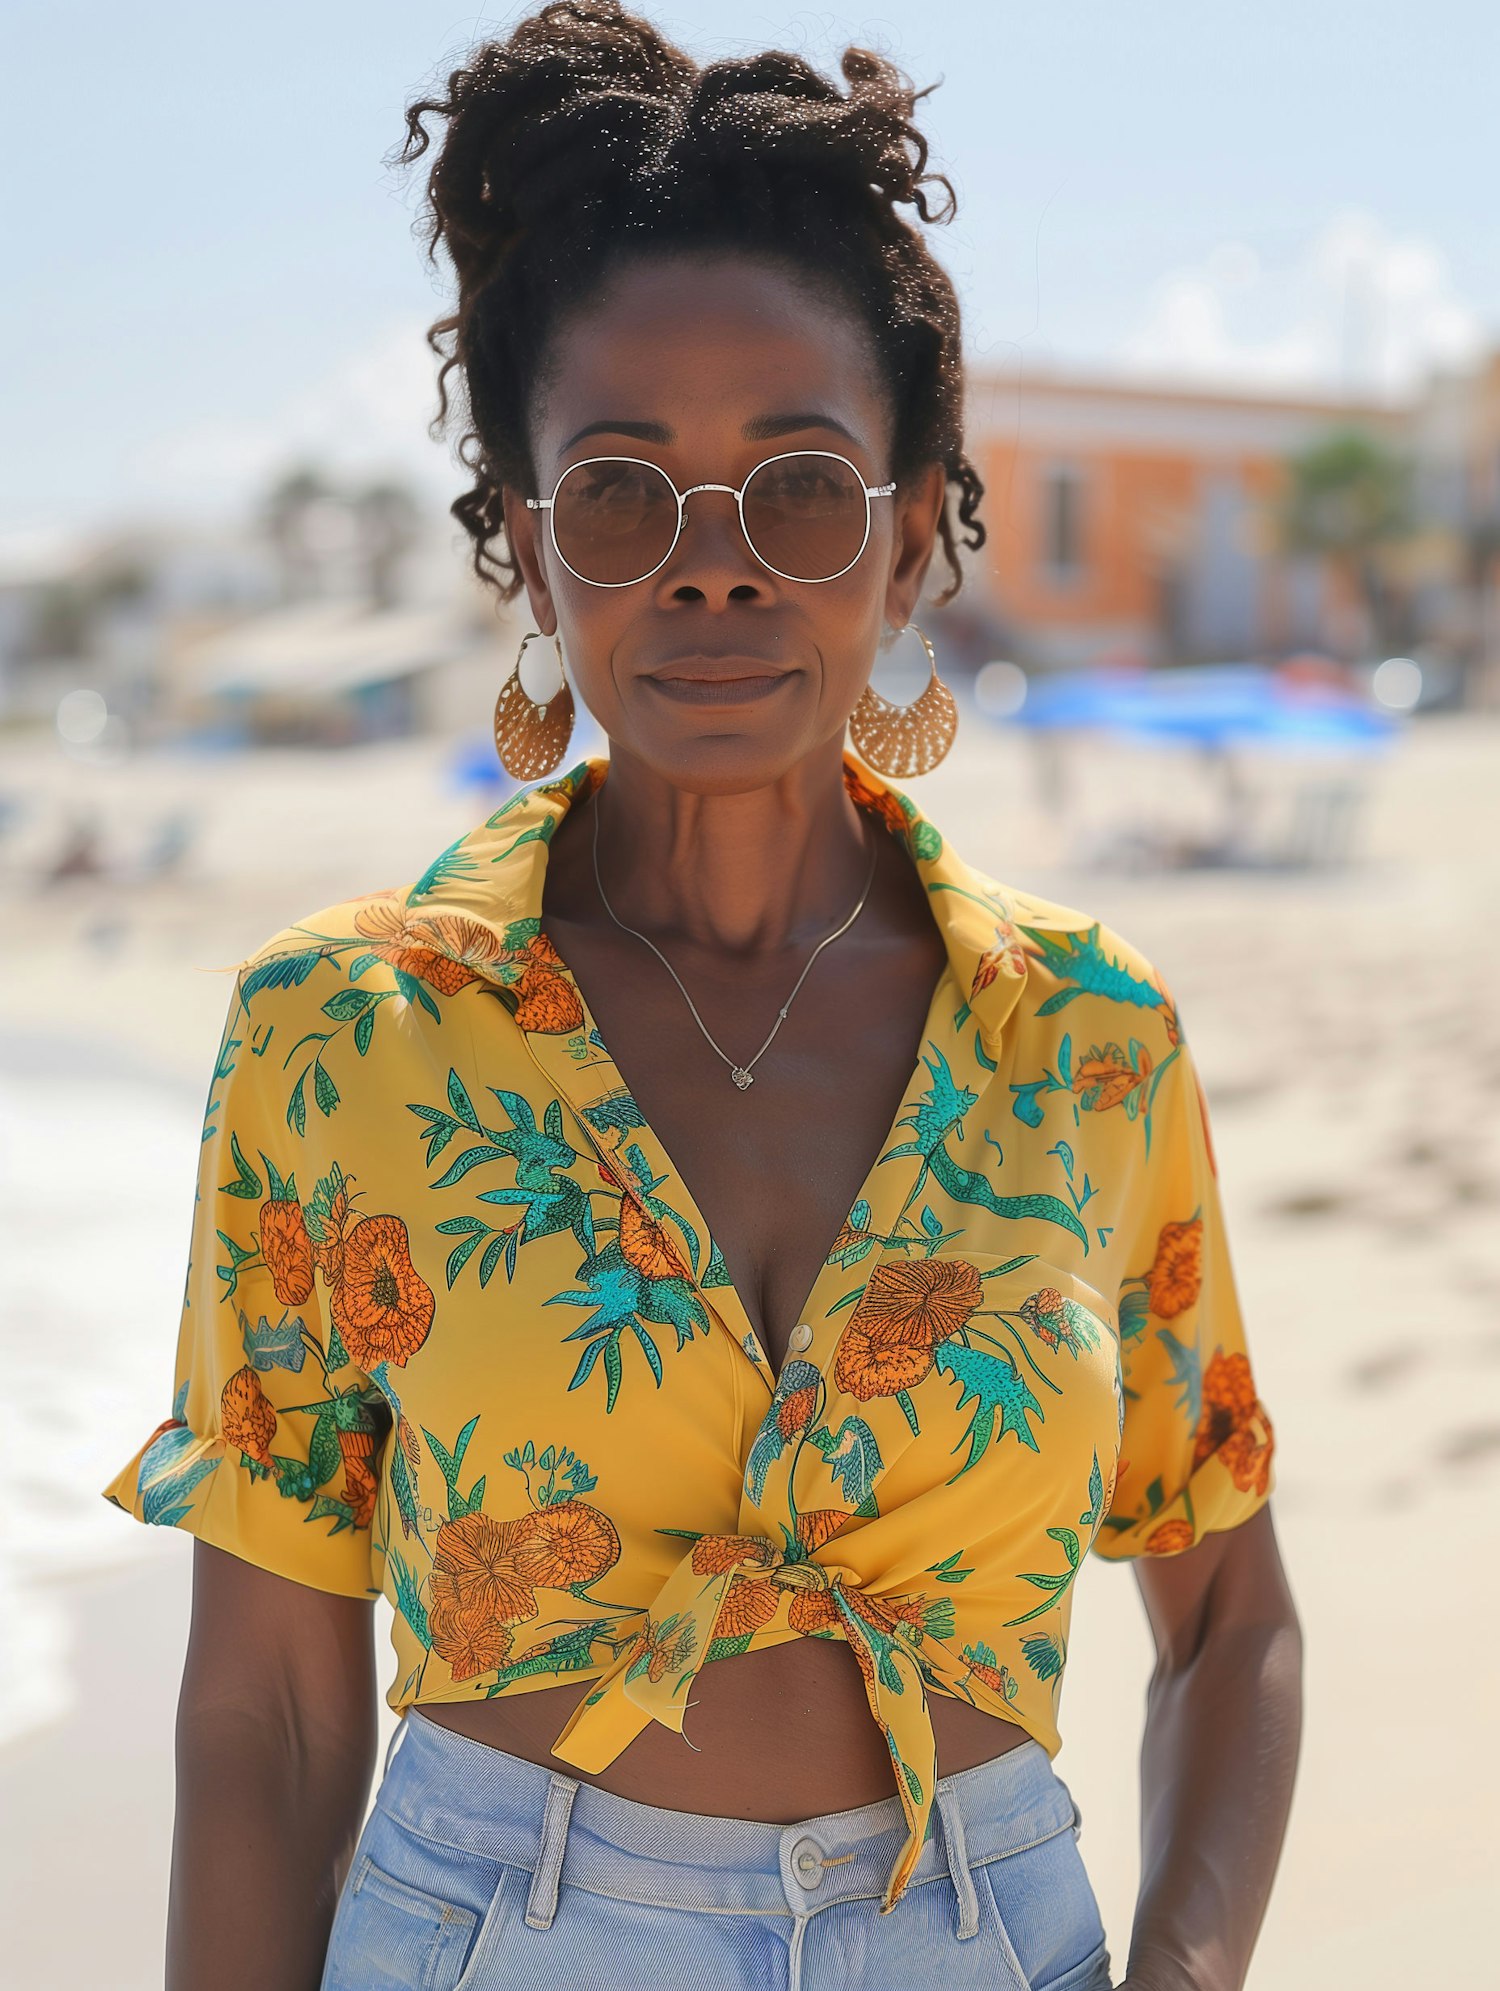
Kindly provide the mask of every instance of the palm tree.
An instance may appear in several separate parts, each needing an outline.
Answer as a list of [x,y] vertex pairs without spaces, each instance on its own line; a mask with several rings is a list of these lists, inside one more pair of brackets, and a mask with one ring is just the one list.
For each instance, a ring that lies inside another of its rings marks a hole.
[[355,494],[351,500],[358,527],[361,554],[369,598],[373,607],[383,610],[394,606],[397,596],[397,571],[416,539],[419,519],[418,507],[409,489],[398,483],[389,481],[373,483]]
[[316,549],[311,543],[308,528],[311,513],[335,495],[326,477],[314,466],[300,466],[285,473],[274,485],[265,502],[262,518],[278,562],[281,599],[287,603],[315,594],[320,563]]
[[1362,429],[1350,428],[1332,432],[1289,461],[1289,483],[1277,515],[1285,550],[1322,556],[1342,572],[1366,613],[1371,640],[1383,653],[1393,621],[1393,608],[1381,569],[1381,549],[1408,536],[1415,527],[1411,462]]

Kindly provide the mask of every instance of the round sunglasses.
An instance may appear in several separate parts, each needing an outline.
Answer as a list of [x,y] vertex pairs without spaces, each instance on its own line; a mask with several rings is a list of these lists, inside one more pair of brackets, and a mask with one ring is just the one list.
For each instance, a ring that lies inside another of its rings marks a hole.
[[564,469],[548,498],[525,499],[528,508],[550,513],[550,535],[556,555],[574,576],[597,587],[627,586],[650,577],[668,561],[681,535],[686,499],[700,491],[719,491],[735,496],[743,535],[756,559],[779,578],[814,583],[835,580],[856,563],[868,540],[871,522],[870,499],[893,495],[897,483],[868,486],[854,463],[832,451],[797,451],[778,454],[757,464],[738,490],[721,483],[701,483],[681,492],[660,465],[628,456],[603,456],[583,460]]

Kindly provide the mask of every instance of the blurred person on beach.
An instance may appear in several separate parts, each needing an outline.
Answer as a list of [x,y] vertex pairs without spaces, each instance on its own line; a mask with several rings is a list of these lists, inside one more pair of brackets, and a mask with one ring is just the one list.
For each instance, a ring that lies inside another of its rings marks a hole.
[[[444,127],[428,183],[431,241],[452,259],[458,300],[428,335],[462,401],[472,488],[454,503],[479,575],[537,625],[496,702],[496,748],[525,789],[414,882],[296,920],[243,963],[209,1100],[173,1411],[106,1491],[138,1518],[194,1533],[192,1629],[180,1695],[167,1987],[787,1986],[1025,1985],[1044,1991],[1240,1991],[1283,1844],[1300,1736],[1301,1638],[1270,1518],[1272,1441],[1230,1272],[1205,1101],[1174,1001],[1151,961],[1086,915],[984,878],[891,782],[937,765],[957,721],[941,677],[899,709],[868,684],[883,632],[908,630],[933,558],[982,543],[981,482],[963,451],[959,305],[920,228],[954,208],[914,117],[920,93],[880,55],[846,49],[842,88],[787,52],[698,64],[614,0],[560,0],[479,48],[407,116],[409,161]],[[1158,1648],[1142,1749],[1142,1881],[1128,1959],[1117,1980],[1077,1841],[1080,1817],[1052,1764],[1073,1576],[1089,1548],[1133,1567]],[[377,1737],[372,1597],[395,1603],[397,1737],[366,1821]],[[611,747],[564,774],[576,686]],[[563,682],[537,696],[521,673],[554,646]],[[287,1094],[288,1060],[311,1038],[317,1055]],[[435,1189],[474,1196],[439,1222]]]

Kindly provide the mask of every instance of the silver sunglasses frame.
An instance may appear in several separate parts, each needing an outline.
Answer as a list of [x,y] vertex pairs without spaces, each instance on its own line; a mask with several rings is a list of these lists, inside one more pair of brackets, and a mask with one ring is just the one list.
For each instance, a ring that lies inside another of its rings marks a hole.
[[[658,573],[671,559],[682,533],[687,498],[700,491],[720,491],[735,496],[742,536],[755,559],[771,573],[802,585],[820,585],[839,578],[855,565],[867,546],[872,522],[871,498],[891,496],[897,488],[896,481],[874,486],[865,484],[858,466],[837,452],[822,450],[797,450],[777,453],[754,466],[739,489],[718,483],[699,483],[682,492],[662,466],[647,459],[618,455],[591,457],[570,465],[560,475],[549,498],[525,499],[526,508],[549,513],[549,537],[557,557],[568,571],[590,586],[614,588],[636,585]],[[812,580],[784,573],[770,564],[756,549],[744,522],[743,493],[755,476],[770,463],[808,455],[837,461],[850,469],[865,496],[866,522],[859,549],[846,565],[833,574]],[[677,498],[677,521],[671,544],[660,562],[639,576],[624,582],[600,582],[582,574],[569,563],[557,543],[554,510],[556,497],[563,481],[576,470],[607,461],[643,464],[663,477]]]

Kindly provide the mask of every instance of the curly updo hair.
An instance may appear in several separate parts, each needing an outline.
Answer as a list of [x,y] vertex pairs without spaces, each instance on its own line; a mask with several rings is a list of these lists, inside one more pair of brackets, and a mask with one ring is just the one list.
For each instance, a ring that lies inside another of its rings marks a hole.
[[[481,43],[447,79],[446,95],[410,103],[399,163],[411,165],[430,147],[429,117],[446,123],[427,180],[423,227],[431,262],[443,245],[457,275],[457,310],[431,324],[426,340],[441,359],[436,437],[450,422],[449,375],[467,415],[457,454],[475,482],[449,509],[470,535],[474,572],[508,602],[523,584],[503,533],[502,486],[539,496],[527,425],[535,391],[547,381],[549,342],[568,312],[595,294],[609,271],[637,255],[727,250],[766,256],[843,298],[867,324],[894,415],[892,476],[901,481],[938,461],[957,492],[957,523],[970,550],[985,543],[977,508],[984,488],[963,451],[961,317],[953,286],[901,206],[928,222],[950,220],[957,203],[947,177],[927,170],[928,144],[911,117],[920,93],[887,59],[849,46],[840,60],[847,94],[795,54],[773,51],[699,65],[616,0],[555,0],[522,21],[506,39]],[[951,600],[962,580],[947,488],[938,530],[953,579],[938,601]],[[941,188],[946,198],[934,209],[928,189]]]

